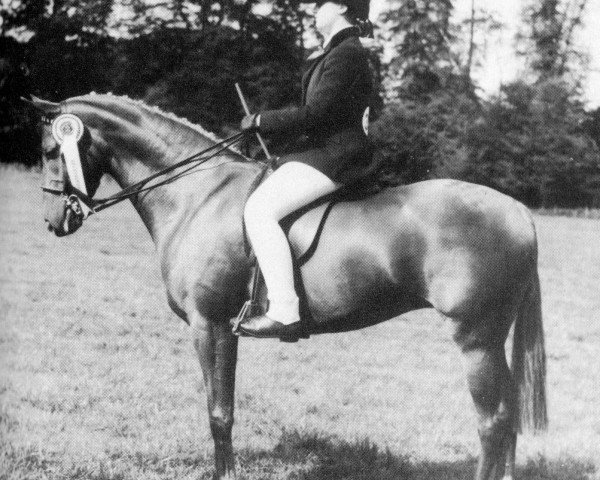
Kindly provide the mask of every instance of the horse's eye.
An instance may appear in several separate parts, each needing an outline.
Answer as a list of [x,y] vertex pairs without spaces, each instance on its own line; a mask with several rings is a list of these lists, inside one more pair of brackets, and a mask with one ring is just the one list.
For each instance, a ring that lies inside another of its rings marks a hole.
[[50,149],[45,151],[44,154],[47,158],[57,158],[60,152],[60,147],[57,143],[53,148]]

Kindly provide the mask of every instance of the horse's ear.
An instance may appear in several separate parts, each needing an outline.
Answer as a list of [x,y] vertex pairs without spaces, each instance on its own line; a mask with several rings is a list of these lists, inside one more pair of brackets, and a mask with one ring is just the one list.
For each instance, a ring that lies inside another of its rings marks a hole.
[[39,98],[32,95],[31,100],[21,97],[21,100],[32,107],[37,111],[44,117],[52,119],[57,116],[61,113],[61,108],[60,104],[44,100]]

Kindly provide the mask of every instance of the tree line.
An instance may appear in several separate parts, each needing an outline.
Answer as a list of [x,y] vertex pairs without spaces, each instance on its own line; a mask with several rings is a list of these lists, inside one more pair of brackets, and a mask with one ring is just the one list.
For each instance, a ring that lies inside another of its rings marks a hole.
[[[580,90],[586,70],[585,52],[577,50],[574,39],[585,13],[587,0],[528,0],[522,13],[516,56],[526,65],[522,77],[501,87],[499,94],[487,99],[479,89],[473,74],[483,60],[482,35],[504,27],[473,0],[470,17],[461,24],[452,23],[453,0],[387,0],[386,8],[376,23],[376,38],[368,45],[377,93],[372,100],[371,134],[385,180],[392,183],[412,182],[428,178],[457,178],[488,185],[535,207],[600,207],[600,110],[585,110]],[[141,0],[53,0],[16,0],[0,10],[0,112],[0,161],[36,165],[39,159],[33,115],[16,100],[30,94],[56,101],[93,91],[127,95],[171,111],[222,135],[236,128],[242,113],[233,85],[240,81],[254,111],[297,103],[300,93],[301,67],[315,42],[305,45],[305,39],[315,37],[311,19],[296,0],[272,0],[270,14],[261,14],[259,0],[166,0],[157,4]]]

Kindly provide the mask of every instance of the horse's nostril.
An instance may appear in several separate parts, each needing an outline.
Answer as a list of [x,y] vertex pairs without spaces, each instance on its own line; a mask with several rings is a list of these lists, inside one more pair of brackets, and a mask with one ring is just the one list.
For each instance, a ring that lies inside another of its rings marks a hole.
[[53,229],[52,225],[48,223],[47,226],[48,231],[52,232],[53,230]]

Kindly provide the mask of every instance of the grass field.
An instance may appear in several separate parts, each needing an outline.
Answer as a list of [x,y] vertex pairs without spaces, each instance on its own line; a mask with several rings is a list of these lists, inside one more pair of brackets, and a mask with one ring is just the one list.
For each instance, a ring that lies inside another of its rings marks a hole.
[[[37,173],[5,168],[0,173],[0,479],[210,479],[212,468],[212,451],[201,376],[188,335],[188,327],[168,309],[152,243],[130,204],[117,206],[89,219],[76,235],[59,240],[45,230]],[[243,339],[240,344],[234,441],[242,479],[371,480],[447,480],[471,478],[478,446],[474,415],[457,349],[450,339],[446,323],[431,312],[420,311],[360,332],[323,336],[293,344]],[[550,430],[544,437],[521,436],[518,451],[519,479],[579,480],[600,478],[600,220],[536,215],[540,244],[540,268],[548,355]]]

